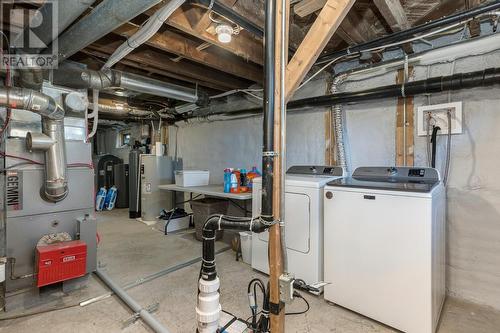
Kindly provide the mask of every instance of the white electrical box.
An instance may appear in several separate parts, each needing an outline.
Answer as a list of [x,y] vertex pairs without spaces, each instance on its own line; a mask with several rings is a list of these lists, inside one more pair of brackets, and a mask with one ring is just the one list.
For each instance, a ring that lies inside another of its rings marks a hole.
[[449,109],[451,113],[451,134],[462,134],[463,130],[463,123],[462,125],[463,117],[462,102],[454,102],[452,103],[448,103],[431,105],[421,106],[417,108],[417,132],[418,136],[427,136],[427,127],[429,113],[432,118],[430,123],[431,127],[428,133],[432,133],[432,126],[435,125],[441,128],[437,135],[448,135],[448,124],[447,113]]

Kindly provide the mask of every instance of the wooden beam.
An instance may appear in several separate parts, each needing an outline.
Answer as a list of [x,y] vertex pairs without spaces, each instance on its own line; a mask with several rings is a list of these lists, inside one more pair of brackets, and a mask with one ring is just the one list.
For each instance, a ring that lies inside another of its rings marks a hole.
[[372,0],[384,18],[391,28],[393,32],[408,29],[410,26],[407,16],[403,7],[400,0]]
[[457,11],[464,9],[464,1],[454,0],[445,0],[438,2],[438,4],[430,10],[427,14],[423,16],[414,23],[415,26],[434,20],[441,18],[448,15],[452,14]]
[[[325,113],[324,117],[325,127],[325,165],[336,165],[336,143],[335,138],[333,121],[334,117],[334,113],[331,107]],[[325,94],[329,94],[332,83],[329,82],[326,89]]]
[[295,4],[295,5],[293,9],[295,14],[301,17],[305,17],[321,9],[326,4],[327,0],[303,0]]
[[[396,166],[414,166],[414,101],[412,96],[404,98],[398,98],[397,104],[396,119]],[[401,85],[404,81],[404,69],[399,69],[397,76],[396,83]],[[409,72],[412,73],[413,69],[410,66]],[[405,151],[406,153],[406,162],[405,159]]]
[[[171,31],[167,30],[161,33],[157,33],[145,43],[157,49],[168,52],[195,62],[200,63],[224,72],[256,82],[261,83],[263,74],[261,67],[249,62],[245,62],[242,58],[231,56],[230,54],[224,55],[222,51],[218,53],[205,49],[198,49],[199,43]],[[139,27],[130,23],[126,23],[113,32],[127,38],[131,36],[138,31]]]
[[[147,49],[136,49],[134,52],[126,56],[125,59],[134,61],[142,64],[161,69],[172,74],[169,76],[179,79],[193,78],[197,82],[208,82],[223,88],[229,89],[240,88],[247,88],[249,84],[218,71],[212,70],[204,66],[193,63],[184,63],[181,65],[171,60],[167,55]],[[120,42],[108,44],[94,43],[88,47],[89,49],[103,52],[108,54],[112,54]]]
[[[238,36],[233,36],[231,43],[223,43],[219,42],[216,35],[206,31],[197,31],[195,27],[191,23],[182,6],[172,14],[166,22],[169,25],[186,33],[222,48],[245,59],[260,65],[263,65],[263,49],[262,41],[255,38],[243,29]],[[191,13],[196,13],[201,17],[203,12],[203,8],[193,8],[189,9]],[[145,12],[147,15],[151,15],[155,13],[157,6]]]
[[[286,84],[287,71],[282,71],[282,67],[288,62],[289,11],[290,5],[289,0],[275,0],[276,9],[274,14],[275,16],[275,42],[274,46],[275,52],[274,66],[275,70],[274,90],[275,94],[274,103],[274,151],[280,153],[274,157],[273,172],[273,216],[276,221],[280,221],[284,217],[281,213],[281,203],[282,191],[285,191],[285,184],[282,184],[281,178],[282,172],[282,164],[286,157],[281,149],[282,141],[281,132],[282,126],[286,126],[286,119],[282,119],[281,115],[282,111],[286,113],[286,101],[284,105],[285,110],[282,109],[281,100],[284,95],[287,91],[282,89],[282,83]],[[269,265],[270,303],[275,304],[281,304],[280,297],[279,279],[283,272],[283,258],[281,242],[281,232],[279,224],[274,224],[269,230]],[[285,333],[285,306],[276,314],[270,313],[270,331],[274,333]],[[283,33],[282,24],[283,18],[285,21],[285,30]],[[284,56],[282,60],[281,56],[284,50]],[[281,10],[284,5],[285,11]],[[282,38],[282,32],[284,36],[284,41]]]
[[328,0],[308,32],[301,44],[288,64],[286,68],[286,101],[290,100],[293,94],[314,63],[349,11],[356,0]]

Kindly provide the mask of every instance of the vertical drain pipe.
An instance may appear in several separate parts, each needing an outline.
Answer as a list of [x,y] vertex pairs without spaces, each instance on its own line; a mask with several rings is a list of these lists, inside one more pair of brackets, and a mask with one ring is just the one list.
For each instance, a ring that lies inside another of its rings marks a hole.
[[153,331],[157,333],[170,333],[170,331],[160,323],[146,310],[141,307],[137,302],[112,280],[110,278],[108,275],[99,269],[97,269],[96,274],[120,299],[135,313],[139,315],[148,326],[150,326]]

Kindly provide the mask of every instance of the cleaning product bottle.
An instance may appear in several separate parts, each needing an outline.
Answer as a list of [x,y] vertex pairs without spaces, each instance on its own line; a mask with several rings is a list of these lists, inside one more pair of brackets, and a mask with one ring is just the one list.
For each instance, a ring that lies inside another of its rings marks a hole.
[[245,169],[241,169],[240,174],[240,192],[248,192],[248,185],[247,170]]
[[247,173],[247,185],[249,189],[252,189],[253,187],[253,179],[261,176],[260,172],[258,171],[257,167],[253,166],[251,171]]
[[117,190],[116,186],[112,186],[108,191],[105,199],[104,206],[106,210],[111,210],[114,208],[117,196]]
[[96,196],[96,202],[95,207],[96,211],[102,211],[104,205],[107,192],[106,188],[105,187],[101,187]]
[[230,193],[231,189],[231,180],[232,170],[228,168],[227,168],[225,169],[224,170],[224,192],[226,193]]
[[239,193],[239,181],[240,183],[239,176],[239,172],[238,170],[234,170],[231,175],[231,185],[230,192],[233,193]]

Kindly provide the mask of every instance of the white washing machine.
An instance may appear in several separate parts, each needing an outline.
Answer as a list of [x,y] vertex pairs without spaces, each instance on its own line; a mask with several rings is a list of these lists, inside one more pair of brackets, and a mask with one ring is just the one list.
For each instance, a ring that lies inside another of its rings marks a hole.
[[445,227],[446,205],[445,189],[436,170],[431,168],[385,167],[362,167],[355,170],[352,177],[332,181],[327,184],[324,197],[325,207],[325,281],[332,283],[325,286],[324,294],[325,299],[405,332],[412,333],[432,333],[436,330],[445,296]]
[[[343,177],[343,171],[341,167],[325,166],[294,166],[289,168],[286,175],[285,194],[285,206],[286,240],[289,272],[294,273],[296,278],[302,279],[309,285],[314,284],[323,280],[323,191],[326,183],[337,178]],[[268,231],[252,235],[252,268],[260,271],[269,274],[268,255]],[[252,215],[255,217],[260,215],[261,211],[262,183],[261,178],[254,179],[252,205]]]

